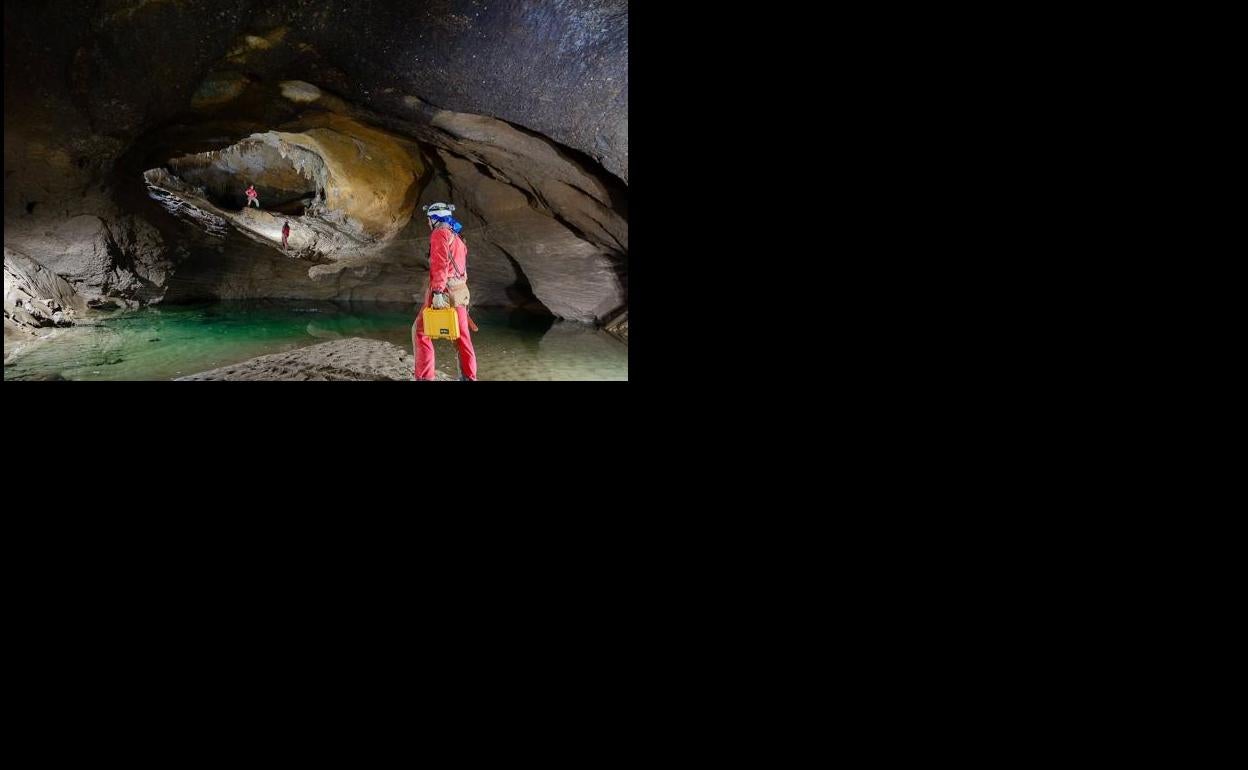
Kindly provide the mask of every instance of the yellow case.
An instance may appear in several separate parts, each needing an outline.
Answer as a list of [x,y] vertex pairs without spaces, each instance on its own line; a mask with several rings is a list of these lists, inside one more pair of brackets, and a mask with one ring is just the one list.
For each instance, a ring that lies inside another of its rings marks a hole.
[[423,325],[425,335],[432,339],[438,339],[457,340],[460,335],[458,324],[458,316],[455,308],[436,309],[429,306],[423,310]]

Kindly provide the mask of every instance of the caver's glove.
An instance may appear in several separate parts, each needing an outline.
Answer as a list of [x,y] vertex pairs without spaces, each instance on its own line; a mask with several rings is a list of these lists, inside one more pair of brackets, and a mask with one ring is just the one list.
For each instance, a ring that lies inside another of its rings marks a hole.
[[432,307],[435,309],[444,309],[450,306],[444,293],[438,292],[433,292]]

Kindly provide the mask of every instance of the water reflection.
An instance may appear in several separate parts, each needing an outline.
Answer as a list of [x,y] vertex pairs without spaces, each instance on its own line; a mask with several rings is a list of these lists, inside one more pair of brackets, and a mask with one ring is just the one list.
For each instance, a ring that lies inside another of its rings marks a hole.
[[[119,312],[85,326],[64,329],[55,339],[25,347],[4,369],[5,380],[118,380],[169,379],[254,358],[349,336],[385,340],[411,352],[410,329],[418,308],[415,304],[399,303],[260,300],[157,307]],[[474,334],[481,380],[627,379],[627,345],[595,328],[520,310],[496,308],[473,308],[470,315],[481,330]],[[452,375],[457,371],[452,342],[435,340],[437,368]]]

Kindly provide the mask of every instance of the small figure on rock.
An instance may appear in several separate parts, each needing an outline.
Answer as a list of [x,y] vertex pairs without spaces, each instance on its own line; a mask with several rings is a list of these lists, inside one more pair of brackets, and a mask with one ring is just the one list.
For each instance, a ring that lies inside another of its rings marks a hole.
[[258,193],[253,184],[248,187],[245,192],[248,199],[247,206],[254,202],[256,204],[256,208],[260,209],[260,205],[258,201]]
[[288,246],[287,246],[290,229],[289,223],[288,221],[284,223],[282,230],[282,244],[283,250],[288,250]]

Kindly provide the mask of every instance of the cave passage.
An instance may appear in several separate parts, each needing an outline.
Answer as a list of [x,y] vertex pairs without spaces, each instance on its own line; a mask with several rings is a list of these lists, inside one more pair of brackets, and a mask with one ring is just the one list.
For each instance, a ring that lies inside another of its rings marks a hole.
[[171,159],[166,166],[171,173],[194,187],[201,189],[208,200],[223,210],[240,210],[247,205],[245,190],[250,183],[256,187],[261,209],[301,217],[317,198],[324,197],[316,182],[300,172],[289,157],[285,157],[274,147],[265,143],[245,141],[222,150]]
[[[244,379],[410,379],[415,372],[411,326],[433,289],[445,251],[424,212],[432,202],[451,204],[466,258],[479,371],[488,379],[627,379],[629,0],[542,0],[520,3],[288,0],[43,0],[5,4],[4,373],[16,379],[169,379],[246,364]],[[438,361],[454,379],[456,359],[439,348]],[[688,140],[677,126],[670,141]]]

